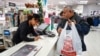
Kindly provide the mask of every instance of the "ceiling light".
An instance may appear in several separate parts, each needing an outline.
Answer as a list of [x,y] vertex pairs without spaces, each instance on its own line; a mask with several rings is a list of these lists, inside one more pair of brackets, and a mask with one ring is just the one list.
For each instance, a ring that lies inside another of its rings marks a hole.
[[59,4],[68,4],[64,1],[60,1]]
[[87,4],[89,2],[87,1],[79,1],[79,4]]
[[96,3],[99,5],[100,5],[100,3]]

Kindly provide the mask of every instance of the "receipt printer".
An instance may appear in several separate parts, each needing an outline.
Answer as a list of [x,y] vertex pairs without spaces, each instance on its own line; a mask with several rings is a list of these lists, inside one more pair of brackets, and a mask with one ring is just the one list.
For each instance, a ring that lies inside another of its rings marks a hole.
[[50,37],[55,37],[55,34],[53,32],[49,31],[45,31],[45,34]]

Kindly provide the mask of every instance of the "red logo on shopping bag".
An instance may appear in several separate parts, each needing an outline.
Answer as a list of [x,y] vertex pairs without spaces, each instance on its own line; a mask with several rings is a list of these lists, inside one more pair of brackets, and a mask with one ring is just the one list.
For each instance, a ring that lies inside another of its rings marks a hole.
[[67,36],[65,40],[64,41],[63,49],[61,50],[61,54],[63,54],[65,56],[76,56],[76,53],[73,48],[72,38],[68,36]]

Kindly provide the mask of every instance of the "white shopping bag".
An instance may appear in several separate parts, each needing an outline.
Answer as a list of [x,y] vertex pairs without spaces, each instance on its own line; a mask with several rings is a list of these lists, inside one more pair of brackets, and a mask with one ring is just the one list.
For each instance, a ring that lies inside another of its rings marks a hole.
[[[66,51],[67,52],[67,51],[72,51],[75,54],[74,52],[76,52],[76,55],[80,55],[82,53],[82,44],[81,44],[81,40],[77,31],[76,28],[73,22],[72,22],[71,30],[68,33],[66,29],[68,24],[67,22],[65,26],[64,29],[63,28],[58,40],[58,42],[57,42],[57,52],[59,55],[63,55],[63,52],[62,51]],[[66,56],[65,54],[64,56]],[[70,47],[70,48],[69,47]],[[69,48],[69,49],[68,48]],[[73,56],[74,56],[74,55]]]
[[75,24],[72,22],[72,28],[71,26],[72,31],[72,35],[73,45],[74,48],[77,53],[77,55],[81,55],[82,53],[82,44],[81,39],[76,28]]

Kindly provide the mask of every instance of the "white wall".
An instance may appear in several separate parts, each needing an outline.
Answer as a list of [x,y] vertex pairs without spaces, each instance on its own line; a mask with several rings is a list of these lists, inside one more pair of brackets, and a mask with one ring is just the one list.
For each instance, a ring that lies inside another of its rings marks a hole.
[[[76,11],[74,12],[81,13],[82,13],[83,16],[88,16],[94,13],[93,12],[93,11],[97,11],[98,12],[94,14],[97,15],[99,15],[100,13],[100,5],[94,4],[90,4],[86,5],[74,5],[72,8]],[[92,12],[91,13],[91,11],[92,11]]]
[[73,8],[75,12],[79,13],[83,13],[83,5],[76,5],[71,8]]
[[91,11],[96,11],[100,12],[100,5],[92,4],[88,5],[84,5],[83,12],[84,15],[90,15],[91,13]]

